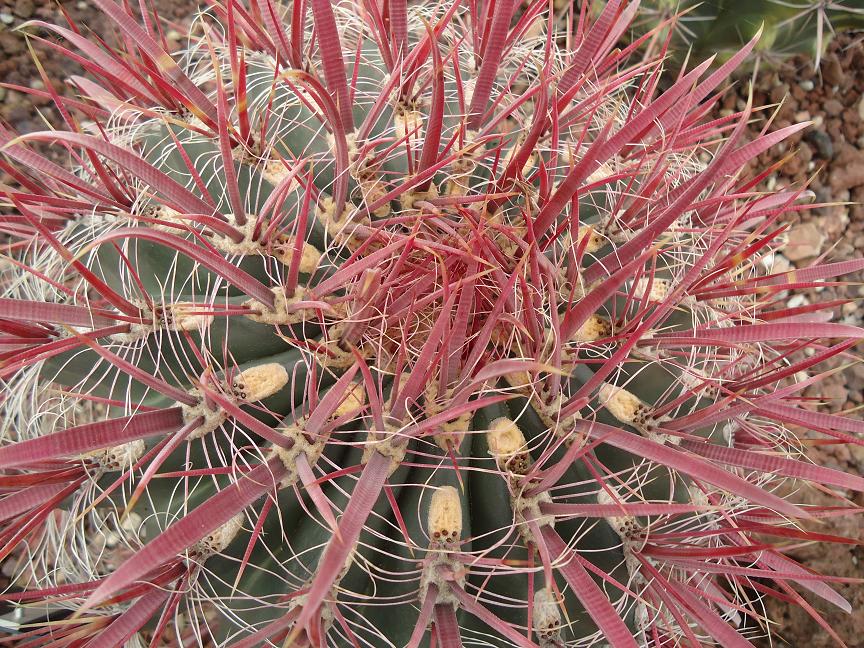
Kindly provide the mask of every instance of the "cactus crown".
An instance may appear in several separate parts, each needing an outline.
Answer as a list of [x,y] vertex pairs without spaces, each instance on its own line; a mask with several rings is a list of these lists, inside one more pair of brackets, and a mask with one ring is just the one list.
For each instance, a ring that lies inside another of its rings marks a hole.
[[[73,78],[79,99],[55,98],[69,128],[17,136],[1,129],[2,163],[17,188],[3,187],[8,254],[0,301],[2,408],[0,557],[17,562],[16,589],[5,598],[50,614],[27,634],[39,640],[110,646],[146,644],[372,646],[462,645],[575,646],[747,645],[762,621],[758,596],[799,597],[790,582],[848,610],[845,599],[767,542],[769,536],[808,537],[794,523],[819,514],[782,498],[777,489],[790,477],[861,492],[864,479],[802,462],[797,438],[783,423],[812,428],[823,438],[860,443],[861,422],[798,407],[808,370],[851,349],[863,331],[825,320],[818,304],[789,310],[774,297],[796,283],[820,281],[861,269],[862,261],[827,264],[788,274],[766,272],[759,258],[779,245],[777,219],[807,195],[802,187],[764,196],[738,174],[744,163],[803,126],[793,126],[745,143],[741,138],[752,109],[705,123],[717,87],[756,45],[754,39],[714,73],[701,63],[658,93],[663,58],[628,62],[641,43],[616,48],[639,4],[612,0],[598,12],[567,13],[563,31],[544,2],[449,2],[408,7],[404,1],[211,0],[189,29],[187,50],[168,54],[159,22],[108,0],[93,0],[116,22],[120,44],[112,48],[69,29],[43,24],[86,64],[92,78]],[[41,156],[31,145],[46,142],[69,150],[72,171]]]

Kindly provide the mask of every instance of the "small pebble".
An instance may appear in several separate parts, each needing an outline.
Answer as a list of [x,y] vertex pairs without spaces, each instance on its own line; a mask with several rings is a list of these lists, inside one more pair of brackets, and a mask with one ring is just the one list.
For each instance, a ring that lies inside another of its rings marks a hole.
[[806,136],[807,140],[814,144],[820,157],[826,160],[830,160],[833,156],[834,152],[833,143],[830,135],[820,130],[811,130]]
[[787,307],[791,308],[795,308],[806,305],[810,303],[808,298],[803,294],[798,293],[792,296],[787,302]]
[[0,12],[0,21],[4,24],[9,25],[14,22],[14,16],[10,13],[4,12]]
[[835,99],[829,99],[822,105],[826,113],[831,116],[838,116],[842,112],[844,108],[843,104],[839,101]]
[[809,92],[814,89],[814,85],[813,81],[809,80],[802,80],[799,85],[805,92]]

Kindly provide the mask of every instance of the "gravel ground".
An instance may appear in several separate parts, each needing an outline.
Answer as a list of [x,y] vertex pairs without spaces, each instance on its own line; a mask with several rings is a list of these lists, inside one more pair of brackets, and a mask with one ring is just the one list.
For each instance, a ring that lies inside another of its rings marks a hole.
[[[754,88],[754,106],[780,103],[771,131],[801,121],[812,120],[812,126],[765,153],[749,171],[762,171],[778,160],[788,156],[787,162],[765,181],[766,188],[805,184],[808,180],[816,202],[835,204],[785,216],[790,226],[785,250],[776,256],[777,270],[803,268],[822,257],[833,262],[864,257],[864,33],[849,33],[834,39],[818,71],[809,57],[795,57],[776,70],[758,76]],[[848,358],[825,363],[825,369],[840,369],[804,391],[812,408],[861,418],[864,401],[864,362],[848,366]],[[846,284],[792,292],[784,298],[790,307],[817,301],[850,300],[835,309],[833,321],[861,326],[864,321],[864,272],[846,276]],[[864,578],[864,548],[859,545],[840,545],[824,543],[795,548],[787,553],[817,572],[843,577]],[[782,644],[794,647],[821,648],[836,645],[827,632],[820,628],[802,608],[771,602],[768,616],[779,621],[777,635]],[[864,587],[856,584],[837,586],[853,607],[852,616],[807,597],[850,648],[864,648]],[[864,473],[864,447],[843,445],[810,446],[806,453],[816,463],[853,473]],[[860,539],[864,533],[864,520],[859,516],[829,520],[818,525],[818,532]],[[748,84],[740,83],[724,97],[719,114],[743,108]],[[840,502],[814,490],[800,494],[805,503],[836,506]],[[757,120],[751,129],[755,133],[764,128],[764,120]],[[851,500],[859,506],[864,506],[864,498],[860,493]],[[857,356],[862,356],[864,345],[857,345]]]
[[[775,258],[775,269],[805,267],[822,256],[832,261],[864,257],[864,34],[845,34],[834,40],[818,71],[809,57],[794,58],[778,69],[758,75],[754,89],[754,105],[780,104],[771,130],[804,120],[813,120],[813,126],[764,154],[752,170],[762,171],[787,155],[787,162],[765,181],[766,189],[809,182],[817,202],[832,202],[836,204],[786,216],[790,226],[786,249]],[[4,83],[39,88],[43,86],[24,39],[12,30],[29,20],[63,20],[53,0],[0,0],[0,78]],[[834,412],[849,412],[864,405],[864,364],[860,363],[839,370],[805,392],[812,407]],[[13,89],[0,88],[0,118],[20,133],[43,129],[48,124],[58,124],[59,116],[49,99],[28,96]],[[842,576],[864,578],[864,550],[861,546],[811,545],[788,551],[816,571]],[[779,621],[776,631],[780,643],[795,647],[821,648],[832,644],[832,640],[802,609],[771,603],[768,614]],[[835,320],[861,326],[864,273],[847,278],[847,284],[794,292],[785,297],[790,307],[818,300],[849,299],[850,303],[836,309]],[[859,585],[839,586],[858,613],[851,616],[815,603],[832,628],[853,648],[864,648],[864,589]],[[815,462],[853,472],[864,472],[864,447],[830,446],[811,447],[808,452]],[[78,25],[85,25],[98,34],[111,33],[107,19],[86,0],[62,1],[60,5]],[[57,80],[83,72],[75,63],[42,43],[33,42],[49,78]],[[149,0],[165,20],[182,23],[197,2],[186,0]],[[861,538],[862,518],[845,518],[820,524],[820,532]],[[746,81],[733,86],[717,109],[721,115],[743,107],[747,85]],[[810,503],[837,504],[823,493],[803,493]],[[764,127],[764,120],[754,121],[754,134]],[[170,25],[165,29],[170,41],[175,37]],[[864,508],[864,499],[859,495],[855,503]],[[839,368],[845,361],[839,360],[828,366]]]

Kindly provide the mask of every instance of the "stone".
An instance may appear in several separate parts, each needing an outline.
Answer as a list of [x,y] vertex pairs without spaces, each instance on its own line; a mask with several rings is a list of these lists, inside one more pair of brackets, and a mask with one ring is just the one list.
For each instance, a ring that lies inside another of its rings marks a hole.
[[858,309],[858,305],[854,302],[849,302],[842,305],[841,311],[844,316],[852,315],[856,313]]
[[805,223],[796,226],[791,229],[788,234],[788,241],[784,250],[784,255],[791,261],[798,261],[815,257],[820,253],[826,237],[814,223]]
[[818,225],[822,232],[830,239],[835,240],[842,237],[850,221],[848,208],[844,205],[840,204],[824,208],[824,215],[817,219]]
[[847,380],[847,386],[850,393],[864,394],[864,363],[860,362],[853,365],[845,372]]
[[789,85],[784,83],[772,88],[770,96],[771,102],[777,104],[784,100],[789,93],[790,88]]
[[803,306],[808,305],[810,302],[806,295],[805,295],[799,293],[792,296],[787,302],[787,308],[795,308]]
[[848,392],[844,383],[839,382],[829,382],[822,387],[822,398],[826,401],[826,405],[833,411],[838,411],[843,409],[848,400]]
[[864,159],[851,164],[832,169],[830,180],[831,187],[836,191],[847,189],[864,185]]
[[16,0],[13,10],[14,14],[25,20],[30,18],[34,15],[35,8],[33,0]]
[[844,78],[844,72],[841,65],[837,59],[833,58],[822,62],[822,73],[824,81],[831,86],[839,86],[842,82]]
[[823,108],[826,113],[831,116],[836,116],[840,115],[844,111],[844,107],[842,103],[836,99],[829,99],[823,104]]
[[23,40],[20,34],[19,34],[3,30],[5,31],[0,31],[0,49],[8,55],[14,55],[23,52],[25,47]]
[[834,149],[832,141],[830,136],[822,130],[811,130],[806,136],[807,141],[811,142],[815,146],[820,158],[829,160],[833,157]]

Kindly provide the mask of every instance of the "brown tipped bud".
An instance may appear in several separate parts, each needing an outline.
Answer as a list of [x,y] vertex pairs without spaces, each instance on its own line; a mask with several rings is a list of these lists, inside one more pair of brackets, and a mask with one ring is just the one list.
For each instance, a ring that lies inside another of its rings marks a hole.
[[278,363],[268,363],[246,369],[236,376],[232,383],[232,389],[236,397],[249,401],[258,401],[266,398],[278,392],[288,383],[289,379],[286,369]]
[[[625,544],[625,550],[629,550],[633,548],[633,544],[642,533],[642,528],[636,517],[628,515],[622,510],[621,515],[607,516],[606,520],[613,529],[619,536]],[[615,505],[619,505],[625,502],[625,498],[620,495],[617,488],[613,485],[607,483],[606,488],[600,490],[597,495],[597,500],[598,504],[609,506]],[[616,494],[614,498],[606,489],[607,488]]]
[[598,391],[598,399],[601,405],[620,422],[628,424],[634,424],[648,407],[640,399],[630,392],[623,388],[605,382]]
[[245,517],[242,513],[240,513],[231,518],[228,522],[210,533],[188,550],[192,559],[205,559],[211,556],[222,552],[228,547],[241,530]]
[[423,115],[415,107],[400,103],[395,107],[393,120],[397,138],[401,140],[407,137],[410,140],[417,141],[421,141],[424,135],[423,130]]
[[534,630],[542,645],[548,642],[553,641],[559,637],[562,624],[562,620],[558,601],[554,593],[548,588],[543,588],[536,591],[533,600]]
[[[316,271],[320,262],[322,254],[319,250],[309,243],[304,241],[301,246],[300,254],[301,256],[299,269],[301,273],[311,274]],[[285,236],[280,236],[278,240],[272,246],[274,256],[278,261],[287,266],[292,263],[296,252],[295,243],[295,237]]]
[[143,440],[136,440],[131,442],[112,447],[86,455],[93,458],[101,469],[114,472],[127,470],[140,459],[146,448],[145,444]]
[[437,489],[432,496],[428,516],[428,527],[431,540],[433,544],[442,544],[455,542],[461,537],[462,527],[462,506],[458,492],[453,486],[444,486]]
[[604,382],[598,393],[598,400],[615,418],[621,422],[636,428],[639,432],[660,443],[667,442],[678,445],[682,438],[658,432],[658,425],[664,421],[665,417],[655,417],[653,409],[635,395],[623,388]]
[[493,421],[487,433],[487,441],[490,453],[495,458],[499,468],[519,474],[525,474],[530,466],[530,459],[527,452],[527,445],[523,434],[515,422],[505,416]]
[[[291,174],[291,170],[281,159],[271,158],[265,164],[262,170],[262,177],[269,183],[275,187],[281,185]],[[296,180],[289,180],[289,190],[293,191],[298,185]]]
[[587,242],[585,244],[585,252],[590,253],[594,253],[603,247],[605,241],[603,237],[595,230],[593,226],[588,225],[584,225],[579,227],[577,235],[577,245],[582,243],[583,240],[587,238]]
[[571,339],[576,342],[592,342],[601,339],[610,337],[612,334],[612,325],[608,320],[595,314],[590,316],[575,333]]
[[648,277],[643,277],[637,281],[633,288],[633,293],[634,297],[640,300],[646,300],[650,302],[659,302],[666,298],[668,294],[670,286],[669,281],[655,277],[652,279]]

